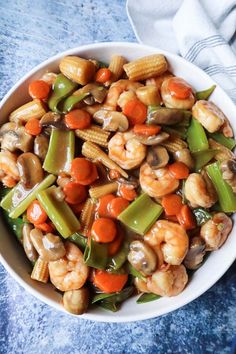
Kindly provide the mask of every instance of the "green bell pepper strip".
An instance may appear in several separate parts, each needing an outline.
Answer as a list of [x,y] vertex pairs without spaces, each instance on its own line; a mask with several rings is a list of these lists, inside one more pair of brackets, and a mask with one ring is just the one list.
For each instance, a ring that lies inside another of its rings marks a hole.
[[133,231],[141,235],[143,235],[147,232],[162,213],[164,209],[160,205],[154,202],[146,193],[142,194],[134,201],[120,214],[119,214],[118,218],[122,223]]
[[107,245],[103,244],[100,244],[91,239],[89,243],[87,243],[84,253],[84,262],[89,266],[94,268],[103,270],[106,268],[108,256],[108,250]]
[[74,243],[80,248],[84,251],[86,247],[87,243],[87,241],[88,239],[79,233],[77,231],[76,233],[70,236],[69,236],[68,240],[69,240]]
[[212,215],[204,209],[202,208],[197,208],[193,210],[192,211],[195,216],[196,220],[198,226],[200,226],[212,218]]
[[192,118],[190,125],[187,132],[187,141],[191,152],[195,152],[199,151],[206,150],[209,148],[208,140],[205,132],[204,129],[200,123],[194,118]]
[[0,205],[5,210],[9,213],[9,217],[14,219],[18,217],[25,212],[28,207],[36,198],[37,193],[49,187],[55,182],[56,178],[54,175],[48,175],[42,182],[36,185],[32,189],[26,190],[23,184],[19,183],[3,198]]
[[62,104],[62,112],[66,113],[67,112],[71,111],[77,103],[81,102],[85,97],[89,95],[89,93],[83,93],[85,94],[77,95],[72,95],[66,98]]
[[199,100],[207,100],[213,92],[215,90],[216,86],[217,85],[214,85],[212,86],[208,89],[201,91],[196,92],[196,99]]
[[143,293],[138,299],[136,302],[137,304],[141,304],[153,301],[161,298],[161,296],[151,293]]
[[62,74],[58,74],[54,84],[53,87],[53,91],[48,100],[48,105],[51,111],[61,113],[58,109],[58,105],[61,100],[71,94],[78,86],[79,85],[75,83],[70,80]]
[[37,193],[37,198],[43,208],[46,212],[48,216],[55,226],[58,232],[65,238],[67,238],[72,235],[80,229],[80,225],[79,221],[73,212],[65,201],[59,201],[55,198],[55,194],[56,186],[51,187]]
[[107,270],[109,271],[110,270],[111,272],[119,270],[124,264],[127,260],[127,256],[129,252],[129,247],[130,241],[131,240],[127,239],[123,242],[123,244],[121,248],[118,253],[108,260]]
[[138,271],[129,263],[128,265],[129,273],[130,274],[135,277],[136,277],[145,282],[147,282],[147,280],[145,276],[144,276]]
[[229,149],[232,150],[236,145],[236,140],[232,138],[225,137],[222,133],[209,133],[209,136],[216,141],[222,145],[223,145]]
[[207,166],[206,169],[208,174],[211,179],[214,186],[218,195],[219,203],[220,206],[223,212],[235,212],[236,210],[236,195],[233,191],[230,185],[223,179],[222,174],[220,168],[219,162],[216,162],[212,164]]
[[201,151],[193,152],[192,155],[195,161],[195,171],[198,172],[202,169],[201,168],[205,166],[208,162],[212,160],[212,159],[215,155],[217,152],[217,150],[215,149],[209,149]]
[[57,129],[52,129],[50,138],[49,147],[43,165],[43,169],[50,173],[57,175],[62,172],[70,172],[71,163],[74,157],[75,147],[75,136],[73,131],[69,131]]

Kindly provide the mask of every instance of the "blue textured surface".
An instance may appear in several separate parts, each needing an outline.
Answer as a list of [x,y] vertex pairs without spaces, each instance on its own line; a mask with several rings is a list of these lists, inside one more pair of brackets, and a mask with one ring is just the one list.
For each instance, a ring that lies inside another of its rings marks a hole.
[[[233,337],[236,333],[236,262],[216,285],[201,297],[183,308],[160,318],[129,324],[108,324],[92,322],[70,317],[58,312],[45,305],[24,291],[6,272],[0,264],[0,354],[17,353],[31,354],[74,353],[98,354],[117,353],[158,353],[162,354],[171,353],[210,353],[225,354],[230,352],[230,347]],[[136,41],[126,16],[124,0],[103,1],[75,0],[66,1],[46,0],[0,0],[0,94],[1,98],[18,79],[38,63],[59,52],[82,44],[100,41]]]

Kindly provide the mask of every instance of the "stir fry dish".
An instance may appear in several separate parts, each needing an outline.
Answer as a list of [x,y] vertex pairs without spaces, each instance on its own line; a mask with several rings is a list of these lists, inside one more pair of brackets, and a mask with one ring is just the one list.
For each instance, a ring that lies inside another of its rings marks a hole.
[[59,64],[59,73],[47,72],[37,80],[30,82],[28,89],[29,101],[10,113],[8,121],[1,126],[0,178],[2,183],[1,209],[5,220],[12,228],[19,240],[32,267],[31,279],[44,283],[50,282],[62,296],[62,303],[66,310],[74,314],[81,314],[96,306],[116,312],[121,303],[132,296],[139,294],[138,304],[164,297],[176,296],[184,290],[192,273],[202,265],[208,253],[215,251],[223,245],[232,229],[231,214],[236,211],[236,159],[232,151],[236,144],[229,121],[222,111],[212,102],[208,100],[216,86],[197,92],[182,78],[175,76],[170,70],[166,58],[159,53],[129,62],[123,56],[113,55],[109,66],[94,59],[86,59],[75,56],[64,57]]

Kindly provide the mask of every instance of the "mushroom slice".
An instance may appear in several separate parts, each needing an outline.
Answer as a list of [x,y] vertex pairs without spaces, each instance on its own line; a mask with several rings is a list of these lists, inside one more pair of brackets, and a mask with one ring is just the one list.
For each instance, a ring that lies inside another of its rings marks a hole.
[[157,169],[163,167],[164,167],[168,164],[169,158],[168,152],[167,152],[166,148],[157,145],[149,148],[147,156],[147,160],[148,164],[153,168],[151,169]]
[[234,193],[236,193],[236,158],[232,159],[230,159],[222,161],[220,166],[223,178],[232,188]]
[[45,158],[47,153],[49,144],[49,140],[47,136],[43,134],[39,134],[41,135],[36,136],[34,142],[34,154],[38,156],[43,162]]
[[142,144],[147,145],[156,145],[161,144],[161,143],[169,138],[169,134],[164,132],[162,132],[158,134],[153,136],[147,137],[140,134],[135,134],[135,136]]
[[199,268],[202,262],[206,252],[205,248],[205,243],[203,239],[197,236],[191,239],[189,249],[187,254],[184,260],[184,264],[187,269],[195,270],[195,269]]
[[24,152],[30,151],[32,149],[33,141],[33,136],[32,136],[26,132],[23,126],[19,126],[14,122],[8,122],[1,127],[0,132],[0,136],[1,146],[3,150],[7,150],[12,152],[18,149]]
[[122,132],[127,130],[129,126],[129,123],[127,118],[123,113],[115,111],[105,110],[98,110],[93,116],[94,120],[99,123],[103,125],[103,129],[109,131],[118,131]]
[[21,182],[23,183],[26,189],[32,189],[36,184],[40,183],[43,179],[44,175],[41,163],[38,157],[32,153],[31,152],[27,152],[20,155],[17,160],[17,165],[19,172]]
[[23,247],[27,257],[31,262],[35,262],[37,260],[38,256],[38,254],[35,248],[34,247],[30,237],[30,232],[32,231],[33,227],[34,226],[28,223],[25,223],[23,226],[22,231]]
[[40,121],[40,125],[43,127],[50,127],[61,128],[65,128],[65,125],[62,119],[62,116],[58,113],[50,111],[44,114]]
[[131,242],[130,246],[130,250],[128,256],[128,260],[133,267],[138,271],[146,275],[150,275],[156,270],[157,264],[157,257],[155,253],[151,248],[150,246],[143,242],[138,240]]
[[83,100],[85,104],[92,105],[95,103],[102,103],[104,100],[107,94],[107,89],[102,86],[95,83],[90,83],[79,89],[73,93],[73,96],[77,96],[83,94],[88,94],[88,96]]

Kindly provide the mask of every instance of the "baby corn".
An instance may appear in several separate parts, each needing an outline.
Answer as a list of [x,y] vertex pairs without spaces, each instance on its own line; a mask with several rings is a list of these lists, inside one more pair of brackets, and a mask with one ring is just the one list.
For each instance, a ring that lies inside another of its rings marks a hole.
[[91,61],[75,56],[65,56],[61,61],[59,65],[60,70],[62,73],[64,75],[75,82],[81,85],[86,85],[92,78],[95,72],[95,66]]
[[124,71],[123,67],[126,62],[127,62],[125,58],[121,56],[117,55],[113,55],[110,62],[109,67],[108,67],[112,74],[111,77],[111,79],[106,82],[104,86],[108,86],[113,82],[117,81],[122,75]]
[[47,283],[49,278],[49,275],[48,262],[47,262],[43,260],[39,257],[35,263],[31,276],[31,278],[40,282]]
[[116,182],[112,182],[107,184],[95,187],[90,188],[89,190],[89,194],[91,198],[99,198],[107,194],[112,193],[117,191],[118,187],[118,183]]
[[94,201],[90,198],[89,197],[86,201],[81,214],[80,219],[81,226],[81,230],[80,230],[83,235],[87,236],[87,232],[91,229],[92,224],[94,220],[96,205]]
[[91,125],[90,128],[86,129],[79,129],[75,130],[75,135],[85,141],[89,141],[97,144],[101,146],[106,147],[108,146],[108,140],[110,133],[104,130],[98,126],[96,125]]
[[12,112],[9,117],[9,120],[16,123],[22,122],[26,122],[30,119],[33,118],[40,119],[46,112],[46,111],[41,101],[37,99],[35,99],[21,106],[17,109]]

